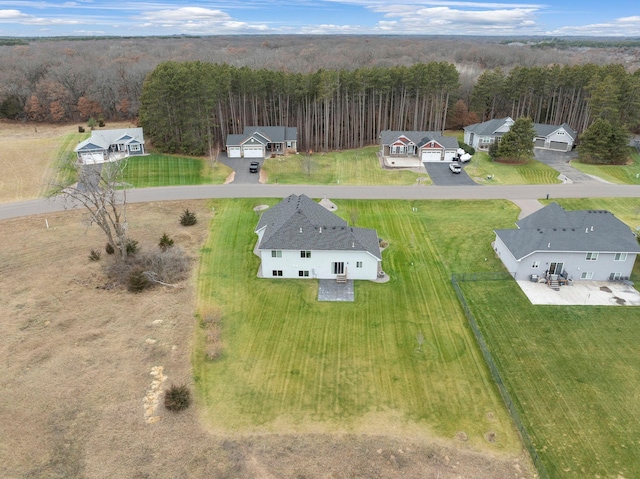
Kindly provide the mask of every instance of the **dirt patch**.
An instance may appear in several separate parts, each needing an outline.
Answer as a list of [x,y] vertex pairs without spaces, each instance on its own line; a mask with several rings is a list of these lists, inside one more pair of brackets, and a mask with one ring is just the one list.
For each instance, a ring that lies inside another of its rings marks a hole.
[[[95,226],[88,227],[81,212],[62,212],[46,215],[50,226],[47,230],[43,216],[0,221],[0,237],[4,238],[0,254],[0,318],[0,355],[3,395],[0,404],[0,461],[4,477],[161,478],[189,477],[226,478],[276,477],[281,478],[358,478],[489,477],[534,478],[525,457],[504,456],[474,451],[458,435],[450,440],[377,435],[287,434],[243,435],[214,434],[202,426],[197,402],[186,411],[170,415],[162,404],[163,389],[170,383],[193,386],[190,362],[196,310],[194,276],[179,288],[158,287],[135,296],[118,287],[105,290],[101,262],[88,261],[90,248],[104,248],[104,239]],[[214,214],[206,201],[182,201],[129,206],[129,229],[143,249],[154,248],[165,231],[188,253],[196,258]],[[177,222],[185,208],[197,213],[199,222],[186,229]]]

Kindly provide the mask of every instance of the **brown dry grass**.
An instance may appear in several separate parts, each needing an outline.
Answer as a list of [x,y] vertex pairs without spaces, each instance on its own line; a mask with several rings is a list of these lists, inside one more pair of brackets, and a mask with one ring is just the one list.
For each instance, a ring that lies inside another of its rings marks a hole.
[[[129,478],[360,477],[465,477],[532,477],[524,458],[498,457],[468,450],[463,442],[377,435],[280,434],[276,435],[224,436],[211,434],[201,425],[197,403],[184,413],[170,414],[160,404],[153,409],[152,376],[155,367],[163,366],[161,391],[170,384],[191,384],[190,361],[194,322],[195,297],[193,280],[184,282],[179,288],[157,288],[135,296],[121,289],[102,289],[106,281],[101,268],[106,258],[97,263],[88,260],[89,250],[103,248],[104,240],[95,227],[86,228],[80,212],[62,212],[46,216],[51,227],[47,230],[43,216],[1,221],[0,281],[0,359],[2,366],[0,412],[0,468],[3,478]],[[166,202],[130,206],[131,233],[145,249],[152,249],[165,231],[195,259],[207,233],[207,223],[212,214],[205,202]],[[179,214],[187,208],[198,213],[198,225],[187,228],[178,225]]]
[[[2,174],[0,178],[0,203],[5,203],[36,198],[41,196],[45,193],[49,179],[52,174],[55,160],[66,135],[76,133],[79,141],[83,136],[78,133],[78,124],[72,124],[56,125],[20,122],[10,122],[5,120],[0,122],[0,170]],[[106,128],[122,128],[132,125],[128,122],[109,123]]]
[[[485,477],[500,478],[533,477],[525,457],[499,457],[469,450],[464,440],[372,435],[286,434],[220,436],[203,428],[197,403],[184,413],[170,414],[162,405],[161,391],[172,383],[192,385],[190,362],[195,306],[194,279],[183,282],[178,289],[160,287],[134,296],[122,288],[104,289],[107,282],[102,270],[106,255],[97,263],[88,260],[90,249],[103,250],[105,240],[95,226],[87,227],[80,211],[0,221],[0,365],[0,474],[3,478],[307,478]],[[77,130],[77,125],[56,126],[0,123],[0,168],[5,172],[0,182],[0,203],[37,197],[42,194],[62,136]],[[207,223],[212,214],[205,201],[131,205],[129,211],[131,236],[145,249],[155,248],[164,231],[195,260],[207,234]],[[198,214],[199,224],[187,228],[179,226],[178,217],[187,207]]]

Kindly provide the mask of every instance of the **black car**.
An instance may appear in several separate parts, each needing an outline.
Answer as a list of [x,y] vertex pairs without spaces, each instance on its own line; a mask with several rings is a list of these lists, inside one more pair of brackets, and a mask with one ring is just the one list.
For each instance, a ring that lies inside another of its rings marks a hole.
[[258,172],[260,167],[260,163],[258,162],[251,162],[250,164],[249,171],[252,173],[256,173]]

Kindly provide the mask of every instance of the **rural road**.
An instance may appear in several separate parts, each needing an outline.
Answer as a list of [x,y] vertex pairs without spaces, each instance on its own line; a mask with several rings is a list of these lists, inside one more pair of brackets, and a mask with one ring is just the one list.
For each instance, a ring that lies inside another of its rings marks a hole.
[[[404,200],[449,199],[474,200],[504,199],[516,202],[544,198],[548,194],[550,198],[626,197],[640,197],[640,185],[619,185],[595,182],[588,184],[523,185],[491,186],[458,186],[454,187],[442,186],[386,186],[302,185],[252,185],[242,184],[182,186],[134,189],[127,191],[129,203],[154,202],[158,201],[219,198],[283,198],[293,193],[306,195],[313,198],[350,199],[395,199]],[[0,205],[0,220],[18,217],[64,210],[64,204],[62,200],[37,199],[27,201],[4,204]]]

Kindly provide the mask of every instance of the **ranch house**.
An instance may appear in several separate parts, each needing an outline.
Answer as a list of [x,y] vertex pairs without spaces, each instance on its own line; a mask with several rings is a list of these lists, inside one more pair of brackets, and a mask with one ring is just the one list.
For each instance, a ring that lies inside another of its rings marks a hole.
[[437,132],[423,131],[400,131],[384,130],[379,134],[380,144],[380,155],[385,157],[394,158],[416,158],[423,162],[438,162],[442,161],[451,162],[456,158],[458,149],[458,143],[455,137],[446,137]]
[[264,158],[273,155],[283,155],[286,153],[297,153],[297,128],[293,127],[275,126],[266,127],[264,126],[247,126],[244,130],[243,134],[228,134],[226,141],[226,147],[228,158]]
[[145,155],[144,144],[145,144],[143,130],[142,128],[130,128],[124,129],[95,130],[91,132],[90,138],[79,143],[75,149],[78,159],[81,163],[86,165],[117,161],[125,157]]

